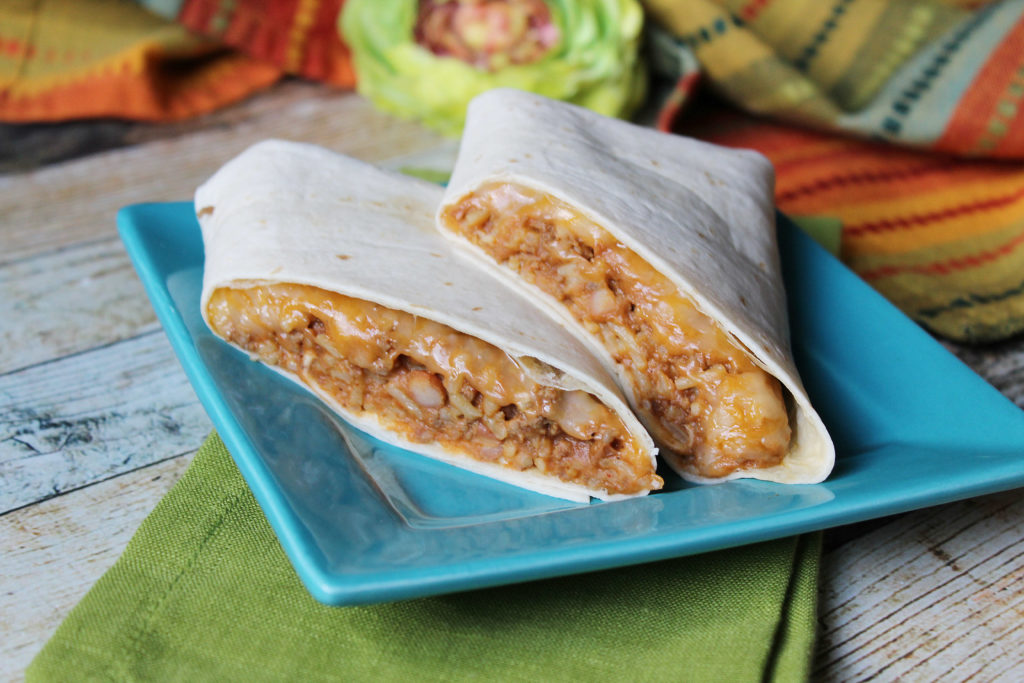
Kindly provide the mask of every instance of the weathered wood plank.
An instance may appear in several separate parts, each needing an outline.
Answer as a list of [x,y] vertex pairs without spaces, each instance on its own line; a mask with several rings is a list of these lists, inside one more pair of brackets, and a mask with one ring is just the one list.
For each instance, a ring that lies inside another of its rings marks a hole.
[[[342,94],[325,86],[293,80],[287,80],[236,105],[220,109],[207,115],[174,122],[155,123],[105,119],[99,120],[77,120],[58,123],[0,124],[0,174],[30,171],[39,167],[119,148],[160,140],[173,140],[207,130],[229,128],[262,116],[277,118],[286,114],[294,102],[322,97],[332,98]],[[319,134],[318,128],[312,134]]]
[[1024,628],[1019,627],[1024,613],[1024,500],[1017,491],[1011,491],[911,513],[824,555],[821,614],[823,627],[816,663],[816,678],[832,681],[879,680],[997,680],[1024,680]]
[[400,121],[377,111],[359,95],[312,84],[289,81],[267,93],[217,114],[210,125],[175,139],[159,140],[105,152],[21,174],[0,177],[0,225],[5,237],[0,262],[14,261],[36,252],[113,235],[115,212],[124,205],[140,202],[190,199],[197,184],[209,176],[224,162],[258,140],[274,137],[311,142],[372,162],[398,157],[413,156],[448,142],[414,122]]
[[20,680],[24,669],[76,603],[119,556],[139,524],[184,472],[194,453],[190,453],[0,516],[0,575],[4,578],[0,594],[0,681]]
[[0,376],[0,513],[81,486],[195,449],[212,427],[161,331],[154,331],[129,340]]
[[0,374],[130,337],[156,328],[156,318],[140,283],[119,240],[113,237],[40,254],[36,257],[0,265],[0,320],[14,322],[0,326]]
[[984,346],[976,347],[946,343],[946,348],[1019,406],[1024,409],[1024,335],[1020,335],[1015,338]]

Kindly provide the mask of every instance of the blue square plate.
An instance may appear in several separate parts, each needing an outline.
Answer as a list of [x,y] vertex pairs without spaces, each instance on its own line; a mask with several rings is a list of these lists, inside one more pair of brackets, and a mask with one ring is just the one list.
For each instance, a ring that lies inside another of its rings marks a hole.
[[832,478],[820,485],[787,486],[754,481],[735,481],[713,486],[690,486],[667,474],[665,491],[625,501],[577,505],[516,489],[376,442],[345,424],[309,393],[213,337],[199,315],[204,246],[191,203],[131,205],[118,215],[120,234],[184,369],[305,585],[318,600],[333,605],[366,604],[581,572],[702,552],[844,524],[1024,485],[1024,414],[784,218],[779,219],[779,236],[789,300],[794,353],[809,393],[835,440],[839,457]]

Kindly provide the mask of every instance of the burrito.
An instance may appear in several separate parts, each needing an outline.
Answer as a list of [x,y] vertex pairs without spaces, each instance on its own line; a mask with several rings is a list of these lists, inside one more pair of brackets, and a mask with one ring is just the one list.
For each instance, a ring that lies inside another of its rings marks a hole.
[[315,146],[268,140],[253,146],[227,164],[195,192],[195,206],[206,250],[200,310],[213,333],[312,390],[344,418],[375,437],[429,457],[541,493],[581,501],[642,495],[660,488],[654,444],[599,360],[565,328],[451,246],[434,227],[434,216],[443,191],[439,186],[390,172]]
[[472,100],[454,172],[438,212],[439,228],[568,325],[599,355],[658,444],[663,458],[687,480],[709,482],[745,477],[788,483],[813,483],[825,479],[834,464],[834,447],[801,382],[791,354],[785,298],[774,228],[773,167],[755,152],[727,149],[600,116],[584,109],[517,90],[493,90]]

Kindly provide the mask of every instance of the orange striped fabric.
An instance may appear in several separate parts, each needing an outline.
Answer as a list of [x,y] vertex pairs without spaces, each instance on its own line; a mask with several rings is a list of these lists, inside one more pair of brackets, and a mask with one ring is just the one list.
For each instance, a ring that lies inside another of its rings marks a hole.
[[147,5],[196,32],[238,49],[248,55],[275,64],[287,72],[345,87],[354,87],[355,77],[349,51],[343,42],[337,27],[344,0],[181,0],[154,2],[150,0],[141,0]]
[[346,87],[356,82],[348,51],[338,34],[337,21],[344,0],[37,0],[29,2],[0,3],[0,122],[52,121],[105,116],[154,121],[176,120],[204,113],[242,98],[277,81],[286,72]]
[[841,258],[865,280],[921,324],[940,335],[959,341],[976,342],[999,340],[1024,331],[1024,165],[993,160],[968,160],[841,137],[758,119],[730,109],[715,108],[677,121],[676,130],[727,146],[757,149],[773,161],[777,174],[776,201],[781,211],[793,216],[827,216],[842,221]]
[[15,122],[56,121],[84,117],[120,117],[151,121],[180,119],[217,109],[279,79],[281,68],[225,49],[217,43],[203,39],[124,0],[38,0],[34,2],[0,3],[0,121]]

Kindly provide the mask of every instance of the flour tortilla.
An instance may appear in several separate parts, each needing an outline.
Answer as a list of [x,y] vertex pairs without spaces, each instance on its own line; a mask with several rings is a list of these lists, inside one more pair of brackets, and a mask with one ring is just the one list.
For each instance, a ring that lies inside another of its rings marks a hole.
[[[491,270],[547,308],[588,343],[612,374],[619,374],[609,352],[577,322],[561,303],[499,264],[465,238],[447,231],[441,218],[443,211],[483,185],[501,181],[518,184],[556,197],[597,223],[662,273],[746,348],[763,368],[779,380],[793,398],[791,411],[792,443],[783,463],[771,468],[751,468],[717,479],[702,478],[664,448],[661,455],[685,478],[699,483],[744,477],[787,483],[818,483],[827,477],[834,464],[834,447],[800,380],[790,349],[786,302],[775,235],[773,191],[775,173],[769,161],[755,152],[725,148],[604,117],[582,108],[516,90],[498,89],[479,96],[471,102],[455,168],[438,213],[440,229],[488,265]],[[629,383],[619,375],[621,389],[632,399]]]
[[[642,450],[655,463],[656,447],[600,363],[573,335],[514,290],[454,249],[434,228],[433,216],[443,193],[439,186],[404,176],[310,145],[271,140],[253,146],[228,163],[196,191],[195,206],[203,234],[205,261],[201,306],[205,318],[210,294],[219,287],[244,287],[280,283],[297,283],[315,286],[440,322],[493,344],[528,367],[539,367],[529,359],[539,359],[562,373],[533,378],[543,384],[590,392],[617,414]],[[320,391],[316,391],[330,406],[353,424],[376,437],[409,450],[540,493],[578,501],[631,497],[592,489],[533,472],[522,472],[475,460],[437,445],[410,442],[386,429],[370,416],[354,414]],[[282,373],[305,385],[295,375]]]

